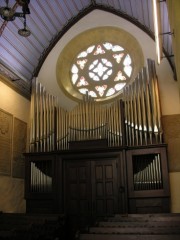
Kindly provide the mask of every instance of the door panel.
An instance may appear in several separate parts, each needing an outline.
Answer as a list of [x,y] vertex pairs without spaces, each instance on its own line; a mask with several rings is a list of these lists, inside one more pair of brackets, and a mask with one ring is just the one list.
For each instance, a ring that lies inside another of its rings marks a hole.
[[112,159],[114,160],[102,160],[92,161],[91,165],[92,179],[92,190],[93,210],[93,214],[96,216],[105,216],[112,215],[118,212],[117,205],[118,207],[117,201],[118,203],[117,194],[117,177],[116,160]]
[[91,199],[90,170],[90,163],[86,161],[76,162],[78,161],[67,161],[66,166],[66,181],[65,190],[66,188],[65,195],[66,193],[65,200],[65,205],[66,213],[69,215],[78,217],[83,216],[81,215],[87,216],[91,215],[90,203]]
[[82,223],[86,223],[92,220],[97,217],[101,216],[105,216],[112,215],[118,213],[118,209],[117,188],[117,176],[116,159],[108,160],[76,161],[66,161],[65,176],[65,180],[66,184],[65,187],[65,205],[66,213],[72,218],[77,219]]

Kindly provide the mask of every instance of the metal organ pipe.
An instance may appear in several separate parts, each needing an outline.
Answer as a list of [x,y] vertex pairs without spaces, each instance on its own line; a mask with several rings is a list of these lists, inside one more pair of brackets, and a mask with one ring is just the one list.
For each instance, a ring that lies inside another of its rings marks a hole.
[[48,161],[39,161],[35,162],[31,162],[31,192],[40,192],[38,193],[45,192],[51,192],[52,190],[52,179],[51,172],[49,176],[47,173],[48,171],[49,173],[51,169],[50,162]]
[[56,102],[55,97],[54,97],[46,92],[44,87],[34,79],[32,83],[31,105],[31,116],[30,137],[30,151],[33,152],[46,152],[51,151],[55,149],[55,140],[54,142],[55,126],[54,124],[55,118],[54,119],[55,114]]
[[159,95],[157,76],[155,70],[155,63],[151,60],[147,60],[147,68],[144,67],[139,73],[132,85],[126,87],[123,91],[123,96],[125,108],[125,118],[126,138],[126,142],[128,146],[141,145],[146,145],[156,143],[162,143],[162,132],[161,115]]
[[35,95],[36,97],[35,88],[35,79],[32,80],[32,85],[31,100],[31,105],[30,109],[31,113],[30,118],[30,141],[29,150],[30,152],[34,152],[35,150],[35,124],[36,126],[35,119]]
[[[87,97],[75,107],[72,111],[68,112],[61,108],[58,104],[58,99],[46,92],[44,87],[34,79],[32,84],[31,105],[30,134],[30,152],[47,152],[57,150],[69,149],[69,141],[77,141],[97,139],[107,139],[108,145],[110,147],[126,145],[131,146],[145,145],[157,143],[162,143],[162,134],[161,113],[157,77],[155,69],[155,63],[151,60],[147,60],[147,66],[142,69],[132,84],[125,87],[121,96],[125,107],[120,106],[120,98],[108,107],[94,101],[91,97]],[[125,142],[121,143],[124,138]],[[125,137],[121,135],[125,133]]]
[[138,191],[141,190],[153,190],[162,189],[163,185],[162,177],[161,168],[160,154],[150,154],[145,157],[143,155],[136,156],[133,160],[133,167],[134,171],[133,176],[134,186],[134,190]]

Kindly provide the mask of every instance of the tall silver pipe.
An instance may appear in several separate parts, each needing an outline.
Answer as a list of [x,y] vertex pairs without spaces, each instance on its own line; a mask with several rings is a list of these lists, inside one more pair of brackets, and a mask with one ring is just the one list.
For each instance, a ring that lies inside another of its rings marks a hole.
[[143,77],[144,79],[143,68],[142,70],[139,74],[139,80],[141,88],[140,96],[141,104],[142,120],[142,128],[144,136],[145,143],[147,146],[147,124],[146,109],[144,93],[144,81]]
[[139,76],[138,76],[135,83],[136,84],[137,94],[137,107],[138,123],[138,128],[140,140],[140,145],[144,144],[143,143],[142,138],[142,129],[143,131],[142,124],[142,120],[141,105],[141,100],[140,96],[141,90],[139,79]]
[[134,121],[135,123],[134,118],[134,107],[133,96],[133,92],[132,85],[129,86],[130,103],[130,116],[131,120],[130,122],[131,126],[130,130],[131,129],[132,144],[134,147],[135,143],[135,135],[134,128],[135,126]]
[[35,128],[36,124],[35,119],[36,119],[35,110],[35,106],[36,90],[36,81],[35,77],[32,81],[31,99],[31,104],[30,121],[30,143],[29,150],[30,152],[34,152],[35,150]]
[[153,77],[154,81],[154,90],[155,98],[157,113],[157,123],[159,135],[159,142],[162,143],[162,131],[161,116],[161,111],[160,100],[159,93],[158,80],[156,72],[155,64],[156,63],[152,61],[153,76],[155,77]]
[[147,76],[147,72],[146,68],[143,68],[143,72],[144,86],[145,89],[144,90],[146,98],[145,99],[146,108],[147,120],[148,131],[150,144],[152,144],[152,127],[153,129],[152,125],[153,127],[152,120],[152,113],[150,103],[150,89]]
[[36,85],[36,101],[35,105],[36,103],[36,108],[35,112],[36,116],[36,125],[35,136],[36,148],[35,146],[36,152],[39,152],[40,151],[39,147],[40,137],[40,85],[38,82]]
[[147,61],[148,67],[149,80],[150,92],[150,97],[152,109],[153,128],[153,132],[155,137],[156,143],[158,140],[158,133],[159,129],[158,131],[157,116],[157,108],[155,98],[154,80],[153,67],[152,62],[149,58]]
[[138,121],[137,106],[137,97],[136,95],[137,91],[137,87],[134,81],[133,85],[133,89],[132,87],[133,91],[133,97],[134,113],[134,123],[135,135],[135,139],[136,145],[139,145],[139,141],[138,126]]
[[129,144],[131,147],[132,143],[131,130],[131,109],[130,98],[130,94],[129,87],[127,87],[127,106],[128,114],[127,112],[128,122],[128,132]]
[[127,145],[129,145],[129,140],[128,125],[128,110],[127,95],[127,88],[125,87],[123,91],[124,101],[124,113],[125,127],[126,142]]

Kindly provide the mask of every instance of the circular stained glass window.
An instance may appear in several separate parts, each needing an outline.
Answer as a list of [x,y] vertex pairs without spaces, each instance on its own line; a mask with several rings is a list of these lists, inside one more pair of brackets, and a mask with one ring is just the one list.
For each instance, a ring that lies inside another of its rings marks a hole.
[[86,49],[78,53],[73,62],[71,69],[71,80],[72,84],[79,93],[85,95],[89,95],[95,99],[104,99],[120,93],[123,88],[129,81],[131,77],[132,73],[132,60],[130,54],[123,48],[119,45],[113,44],[109,42],[105,42],[101,44],[95,44],[90,46]]

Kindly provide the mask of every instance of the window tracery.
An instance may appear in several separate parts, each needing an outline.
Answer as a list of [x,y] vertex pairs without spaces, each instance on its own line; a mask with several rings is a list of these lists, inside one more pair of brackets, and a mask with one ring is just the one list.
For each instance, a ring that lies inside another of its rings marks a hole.
[[100,43],[89,46],[88,48],[80,52],[76,57],[71,68],[71,80],[72,84],[76,90],[78,90],[81,94],[85,95],[87,94],[96,99],[109,97],[115,95],[122,90],[125,85],[127,84],[131,77],[132,71],[133,70],[131,57],[124,48],[116,44],[113,44],[109,42]]

